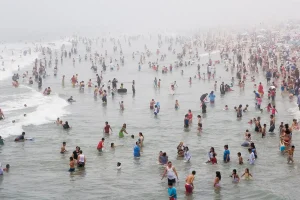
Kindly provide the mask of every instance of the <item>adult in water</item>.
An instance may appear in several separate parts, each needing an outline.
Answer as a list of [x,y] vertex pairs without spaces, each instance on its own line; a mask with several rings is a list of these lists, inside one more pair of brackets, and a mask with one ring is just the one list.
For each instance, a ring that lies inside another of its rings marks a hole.
[[135,147],[134,145],[133,153],[134,157],[140,157],[140,148],[138,144],[138,143],[137,141]]
[[76,161],[78,159],[78,155],[80,150],[80,147],[76,146],[75,152],[74,150],[72,156]]
[[162,176],[162,180],[166,175],[167,173],[168,183],[168,184],[172,184],[176,182],[176,177],[178,181],[178,175],[176,170],[174,166],[172,166],[172,162],[170,161],[168,161],[168,163],[166,167]]
[[86,158],[81,149],[79,152],[79,153],[77,161],[77,166],[80,167],[84,167],[86,163]]
[[74,101],[72,95],[70,98],[69,97],[67,101],[70,102],[75,102],[75,99]]
[[220,92],[221,94],[225,94],[225,86],[223,81],[222,84],[220,86]]
[[68,121],[66,121],[64,125],[63,123],[63,129],[65,129],[66,130],[71,128],[68,123]]
[[186,192],[187,194],[191,194],[193,191],[194,187],[193,183],[196,172],[197,171],[192,171],[192,174],[188,175],[186,179],[186,183],[185,186]]
[[103,133],[109,134],[111,130],[112,133],[112,129],[111,126],[107,123],[109,122],[105,122],[105,126],[103,130],[105,132]]
[[5,118],[2,110],[0,108],[0,120],[4,119]]
[[124,137],[124,133],[123,133],[124,131],[127,135],[128,134],[126,130],[126,124],[124,123],[119,133],[119,137],[122,138]]
[[25,132],[22,132],[22,135],[21,135],[16,138],[15,137],[15,141],[24,141],[25,140],[24,136],[25,138]]

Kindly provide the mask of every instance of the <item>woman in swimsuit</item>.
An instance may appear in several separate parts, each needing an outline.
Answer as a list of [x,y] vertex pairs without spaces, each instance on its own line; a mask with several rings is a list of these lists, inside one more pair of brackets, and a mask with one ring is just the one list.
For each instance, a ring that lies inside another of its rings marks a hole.
[[216,189],[221,187],[220,184],[221,177],[221,173],[218,171],[216,171],[216,176],[214,180],[214,186]]
[[126,130],[126,124],[124,123],[119,133],[119,137],[122,138],[124,137],[124,133],[123,133],[124,131],[127,135],[128,134]]
[[179,142],[181,143],[177,146],[177,152],[179,157],[183,157],[184,155],[184,149],[183,142]]

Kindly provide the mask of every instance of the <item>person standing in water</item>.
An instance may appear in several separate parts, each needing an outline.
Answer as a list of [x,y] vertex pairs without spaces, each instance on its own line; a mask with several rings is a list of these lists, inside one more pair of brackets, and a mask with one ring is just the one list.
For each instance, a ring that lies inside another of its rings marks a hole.
[[132,91],[134,95],[135,93],[135,81],[133,79],[132,86]]
[[73,157],[70,157],[70,164],[69,162],[70,169],[68,171],[70,172],[74,172],[75,170],[75,162]]
[[66,142],[63,142],[60,153],[63,154],[68,151],[66,149],[66,147],[65,149],[66,145]]
[[193,191],[194,187],[193,183],[195,175],[196,175],[196,171],[192,171],[192,174],[188,175],[186,179],[185,190],[186,188],[186,194],[191,194]]
[[140,148],[138,144],[138,143],[137,141],[133,149],[133,153],[134,157],[137,157],[135,158],[140,157]]
[[102,151],[104,148],[104,144],[105,138],[102,138],[100,142],[99,142],[97,146],[97,150],[100,152],[102,152]]
[[222,187],[220,185],[221,177],[221,173],[218,171],[216,171],[216,176],[214,180],[214,186],[216,189]]
[[105,122],[105,126],[103,130],[105,132],[103,133],[109,134],[111,130],[112,133],[112,129],[111,126],[107,123],[109,122]]
[[127,135],[128,134],[126,130],[126,124],[124,123],[119,133],[119,137],[122,138],[124,137],[124,133],[123,133],[124,131]]
[[172,162],[170,161],[168,161],[168,165],[166,167],[162,176],[162,177],[161,181],[166,175],[167,173],[168,183],[168,184],[172,184],[176,182],[176,176],[179,181],[177,172],[174,166],[172,166]]
[[81,149],[79,152],[77,163],[77,166],[80,167],[85,167],[86,162],[86,158]]

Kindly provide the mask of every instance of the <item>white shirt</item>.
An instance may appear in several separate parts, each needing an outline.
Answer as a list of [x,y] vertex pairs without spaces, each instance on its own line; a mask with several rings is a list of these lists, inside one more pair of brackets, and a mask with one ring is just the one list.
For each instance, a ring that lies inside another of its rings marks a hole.
[[254,152],[251,152],[249,159],[249,164],[253,165],[255,161],[255,157]]

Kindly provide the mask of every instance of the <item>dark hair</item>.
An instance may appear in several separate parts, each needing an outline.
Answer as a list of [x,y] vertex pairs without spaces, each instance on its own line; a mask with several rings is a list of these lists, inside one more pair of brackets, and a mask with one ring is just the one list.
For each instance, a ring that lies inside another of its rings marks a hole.
[[115,146],[114,145],[114,143],[111,143],[111,147]]
[[252,149],[250,148],[248,148],[248,152],[252,152]]
[[74,160],[73,159],[73,157],[70,157],[70,161]]
[[80,150],[79,153],[82,154],[82,150]]
[[66,144],[66,142],[63,142],[63,144]]
[[172,182],[168,182],[168,186],[173,186],[173,183]]
[[134,139],[134,135],[131,135],[131,138]]
[[236,169],[233,169],[233,173],[237,174],[235,173],[237,173]]
[[117,167],[121,166],[121,163],[119,162],[117,162]]
[[192,174],[195,175],[196,173],[196,171],[192,171]]
[[102,138],[102,141],[106,139],[104,138]]
[[224,145],[225,148],[228,148],[228,145]]
[[220,178],[218,179],[221,180],[221,175],[220,171],[216,171],[216,177]]
[[240,152],[236,153],[241,156],[241,153]]
[[10,167],[10,165],[8,164],[6,164],[6,168],[9,169]]

